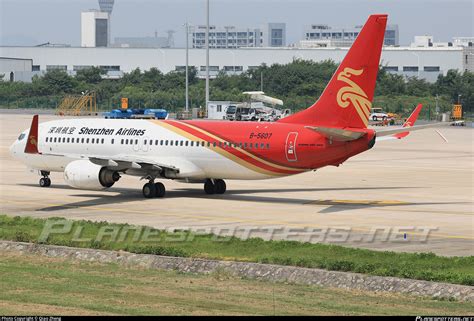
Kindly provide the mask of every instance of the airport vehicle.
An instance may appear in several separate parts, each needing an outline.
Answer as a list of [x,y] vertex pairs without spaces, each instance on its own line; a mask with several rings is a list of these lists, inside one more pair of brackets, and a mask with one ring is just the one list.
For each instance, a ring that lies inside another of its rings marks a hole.
[[370,116],[370,119],[374,121],[382,120],[384,121],[389,118],[389,115],[387,113],[383,112],[381,108],[372,108],[372,112]]
[[227,108],[226,115],[226,119],[232,121],[234,120],[239,121],[271,121],[271,113],[266,113],[263,109],[253,107],[249,104],[243,103],[244,104],[239,104],[235,106],[232,105]]
[[103,113],[103,117],[107,119],[127,119],[131,118],[132,114],[132,111],[128,109],[115,109],[109,112],[105,112]]
[[400,139],[408,135],[410,131],[439,125],[413,126],[421,109],[421,104],[417,107],[402,128],[376,130],[367,128],[387,19],[387,15],[370,15],[356,40],[318,100],[309,108],[274,122],[238,122],[195,120],[174,120],[66,119],[39,123],[38,116],[34,116],[30,128],[22,132],[10,148],[12,155],[41,174],[40,185],[45,187],[51,184],[49,176],[51,171],[63,172],[65,182],[76,189],[108,189],[117,182],[122,175],[132,175],[147,180],[142,189],[145,198],[165,196],[165,186],[156,179],[174,179],[189,183],[204,183],[204,191],[208,194],[223,194],[226,190],[225,179],[241,179],[250,180],[271,178],[297,174],[328,166],[338,166],[349,158],[372,148],[378,140]]
[[103,117],[107,119],[166,119],[168,115],[167,111],[163,109],[115,109],[111,111],[103,113]]
[[133,109],[132,112],[131,118],[134,119],[166,119],[168,115],[167,111],[163,109]]
[[236,120],[236,118],[237,106],[233,105],[229,105],[226,111],[226,119],[231,121]]

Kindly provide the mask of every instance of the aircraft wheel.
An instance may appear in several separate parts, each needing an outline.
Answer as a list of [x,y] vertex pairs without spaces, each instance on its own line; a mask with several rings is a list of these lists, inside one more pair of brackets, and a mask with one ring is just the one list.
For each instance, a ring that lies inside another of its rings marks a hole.
[[216,185],[209,179],[207,179],[204,185],[204,189],[205,193],[211,195],[216,193]]
[[217,179],[216,181],[215,179],[216,194],[224,194],[226,190],[226,185],[225,181],[221,179]]
[[39,182],[40,187],[49,187],[51,184],[51,180],[49,178],[45,177],[44,177],[40,179]]
[[153,183],[147,183],[143,186],[142,190],[143,196],[146,198],[151,198],[155,196],[156,195],[156,191],[155,184]]
[[160,182],[157,183],[155,183],[155,197],[164,197],[166,193],[165,185]]

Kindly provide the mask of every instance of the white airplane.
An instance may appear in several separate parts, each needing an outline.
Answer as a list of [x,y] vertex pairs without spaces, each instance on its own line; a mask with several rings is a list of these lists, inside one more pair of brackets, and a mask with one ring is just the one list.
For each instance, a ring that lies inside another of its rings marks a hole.
[[371,15],[318,101],[311,107],[273,123],[192,120],[188,121],[162,120],[74,119],[55,120],[39,124],[37,115],[33,117],[31,127],[23,131],[10,149],[12,155],[42,175],[39,186],[46,187],[51,185],[50,172],[63,172],[65,182],[75,188],[95,190],[109,188],[120,179],[121,175],[133,175],[149,181],[141,189],[146,198],[165,196],[165,186],[155,179],[174,179],[188,183],[203,182],[205,192],[209,194],[223,194],[226,190],[224,179],[262,179],[297,174],[330,165],[338,166],[349,158],[373,147],[377,139],[402,139],[410,131],[434,126],[430,125],[412,127],[421,109],[419,105],[402,128],[376,131],[367,127],[387,19],[387,15]]

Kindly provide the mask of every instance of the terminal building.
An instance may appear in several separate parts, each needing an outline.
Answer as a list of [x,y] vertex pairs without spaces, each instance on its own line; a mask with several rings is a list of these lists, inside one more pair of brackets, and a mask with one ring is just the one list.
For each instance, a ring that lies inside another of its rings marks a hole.
[[[41,74],[52,69],[62,69],[73,75],[79,70],[93,66],[97,66],[108,72],[104,77],[117,78],[137,68],[143,71],[154,67],[165,73],[184,70],[186,50],[182,48],[150,48],[76,47],[0,47],[0,74],[5,74],[4,79],[30,82],[34,74]],[[467,46],[425,47],[383,47],[381,59],[381,65],[389,72],[403,75],[407,77],[417,77],[432,82],[436,81],[439,74],[446,74],[448,70],[453,69],[462,72],[466,70],[474,72],[473,50],[472,42],[466,41]],[[317,61],[332,60],[338,64],[346,54],[349,48],[330,48],[257,47],[253,48],[210,49],[210,76],[215,77],[220,71],[229,74],[238,74],[257,67],[261,65],[286,64],[298,59]],[[205,49],[189,49],[189,65],[197,68],[199,77],[205,77],[206,65]]]
[[[209,47],[215,49],[241,48],[246,47],[282,47],[286,46],[286,23],[269,23],[260,28],[240,28],[233,26],[225,26],[221,27],[211,26],[209,28]],[[191,47],[196,49],[205,48],[205,41],[206,25],[201,25],[196,27],[192,34],[192,45]]]
[[170,43],[169,38],[165,37],[159,37],[156,32],[154,37],[115,37],[114,42],[111,46],[115,47],[130,48],[165,48],[170,47]]
[[[303,39],[300,42],[300,47],[306,48],[319,47],[350,47],[357,37],[361,30],[362,26],[356,26],[352,28],[333,28],[327,25],[313,24],[305,27]],[[385,33],[384,44],[386,46],[399,46],[399,36],[398,25],[387,25]]]

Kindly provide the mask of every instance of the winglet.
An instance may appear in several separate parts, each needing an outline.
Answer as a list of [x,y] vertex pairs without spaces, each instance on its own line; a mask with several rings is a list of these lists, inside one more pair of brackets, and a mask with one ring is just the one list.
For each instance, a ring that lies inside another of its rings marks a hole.
[[34,115],[32,121],[25,148],[25,153],[34,154],[40,154],[38,150],[38,115]]
[[[423,106],[422,104],[418,104],[417,106],[412,113],[408,118],[403,125],[403,127],[412,127],[415,123]],[[407,132],[404,132],[393,135],[395,138],[400,139],[405,137],[409,135],[409,134],[408,130]]]

